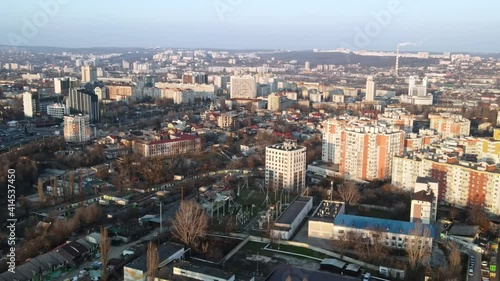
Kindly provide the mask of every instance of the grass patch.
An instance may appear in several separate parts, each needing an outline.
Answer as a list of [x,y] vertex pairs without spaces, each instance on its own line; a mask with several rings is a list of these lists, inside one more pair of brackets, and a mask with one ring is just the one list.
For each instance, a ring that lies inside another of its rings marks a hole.
[[271,244],[268,249],[271,249],[283,251],[302,255],[314,258],[321,259],[328,258],[331,256],[306,248],[305,248],[289,245],[279,245],[279,248],[277,244]]

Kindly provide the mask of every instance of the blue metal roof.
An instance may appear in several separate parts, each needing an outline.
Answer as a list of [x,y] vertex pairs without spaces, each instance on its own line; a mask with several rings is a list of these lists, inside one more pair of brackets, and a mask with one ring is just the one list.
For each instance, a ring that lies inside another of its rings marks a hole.
[[[334,225],[341,225],[354,228],[361,229],[380,229],[390,233],[399,234],[409,234],[415,227],[415,223],[409,222],[377,218],[358,216],[342,214],[338,214],[334,220]],[[431,225],[423,225],[424,228],[429,228],[432,238],[435,238],[435,228]]]

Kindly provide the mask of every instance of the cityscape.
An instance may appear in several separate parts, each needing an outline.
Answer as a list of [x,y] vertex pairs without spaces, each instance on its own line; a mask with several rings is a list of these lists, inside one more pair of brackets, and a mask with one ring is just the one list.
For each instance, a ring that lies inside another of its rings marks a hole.
[[[354,2],[368,6],[354,12],[355,4],[342,3],[329,20],[323,10],[332,4],[272,3],[261,14],[250,2],[218,0],[196,7],[196,1],[151,1],[149,22],[143,14],[145,4],[112,1],[89,11],[74,1],[42,0],[26,8],[19,4],[3,4],[13,13],[0,20],[7,27],[0,37],[0,199],[0,281],[113,281],[237,280],[256,281],[368,281],[417,280],[482,281],[499,280],[496,274],[500,236],[500,51],[497,40],[500,21],[488,10],[482,18],[458,19],[460,13],[467,13],[467,3],[450,8],[450,15],[443,16],[445,28],[436,23],[434,36],[403,32],[412,24],[427,28],[431,35],[433,26],[418,15],[427,8],[396,0]],[[356,32],[346,37],[342,30],[334,39],[317,37],[318,32],[334,23]],[[492,25],[477,33],[461,27],[478,19]],[[295,27],[283,13],[312,21]],[[158,18],[161,8],[169,8],[171,19]],[[436,3],[430,17],[446,7]],[[72,22],[67,16],[76,10],[81,11]],[[448,36],[465,37],[463,45]],[[164,36],[149,36],[165,27]],[[70,31],[85,29],[78,38]],[[256,18],[254,24],[246,26],[248,18]],[[86,18],[89,25],[74,22]],[[359,21],[354,29],[347,22]]]

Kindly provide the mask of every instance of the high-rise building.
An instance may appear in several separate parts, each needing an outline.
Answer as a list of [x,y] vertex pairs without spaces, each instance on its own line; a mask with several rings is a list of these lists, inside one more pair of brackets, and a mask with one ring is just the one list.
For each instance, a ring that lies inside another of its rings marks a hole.
[[130,69],[130,62],[123,60],[122,61],[122,68],[125,69]]
[[346,126],[349,121],[346,120],[329,119],[323,123],[323,132],[322,136],[323,140],[322,147],[322,160],[326,162],[330,162],[336,164],[340,164],[341,156],[341,139],[343,130]]
[[479,207],[491,214],[500,215],[500,194],[497,192],[500,185],[500,171],[495,164],[490,164],[486,162],[472,162],[461,159],[454,155],[441,155],[429,153],[425,154],[413,154],[400,157],[395,155],[393,163],[392,183],[397,186],[407,190],[411,191],[415,188],[418,177],[428,177],[438,182],[439,190],[437,194],[438,202],[449,204],[459,207]]
[[450,138],[462,137],[470,135],[470,128],[471,122],[467,119],[460,115],[447,113],[442,113],[438,114],[429,114],[428,117],[430,120],[430,129],[434,129],[440,134],[443,139]]
[[69,111],[77,111],[77,112],[89,115],[90,122],[95,123],[99,122],[99,108],[98,97],[96,94],[88,92],[82,89],[71,88],[68,98],[66,100],[66,106]]
[[99,101],[101,100],[105,100],[109,99],[108,90],[108,88],[106,87],[100,87],[98,86],[94,88],[94,92],[97,96]]
[[214,84],[217,88],[218,89],[225,89],[229,88],[227,87],[229,82],[230,77],[226,75],[219,75],[214,77]]
[[282,96],[278,95],[275,93],[268,95],[268,110],[271,111],[280,111],[281,109],[281,105],[283,98]]
[[230,97],[238,99],[252,99],[256,98],[257,94],[256,83],[255,79],[251,76],[231,76],[231,81],[230,79],[231,87]]
[[23,95],[23,101],[24,113],[26,117],[33,117],[42,115],[47,113],[47,106],[51,105],[51,104],[60,102],[62,97],[60,95],[52,94],[47,95],[43,95],[37,92],[25,92]]
[[78,79],[74,77],[56,77],[58,78],[54,78],[54,92],[57,94],[64,94],[64,95],[68,94],[68,92],[69,88],[73,88],[78,87]]
[[365,101],[374,101],[375,97],[376,89],[376,84],[374,80],[373,76],[368,76],[367,79],[366,86],[366,90]]
[[404,152],[404,131],[397,129],[373,124],[362,126],[347,126],[343,131],[341,136],[340,155],[340,163],[339,170],[341,174],[347,174],[351,178],[362,180],[381,180],[390,178],[392,171],[392,156],[397,155],[402,155]]
[[423,97],[427,96],[428,78],[426,77],[423,78],[422,83],[421,85],[416,85],[416,79],[414,76],[410,76],[409,79],[409,84],[408,95],[410,96],[414,96]]
[[267,188],[275,190],[294,190],[299,192],[305,188],[306,158],[306,147],[297,145],[295,141],[288,140],[283,143],[267,146],[265,156],[265,184]]
[[90,140],[91,135],[90,122],[90,117],[87,115],[78,114],[80,115],[72,115],[64,116],[64,137],[66,142],[84,142]]
[[304,68],[306,69],[304,70],[310,70],[311,68],[310,62],[308,61],[306,61],[305,64]]
[[48,115],[55,118],[63,119],[64,115],[69,113],[67,110],[65,105],[60,103],[55,103],[48,106],[47,107],[47,115]]
[[97,71],[95,67],[89,65],[85,65],[81,67],[81,74],[82,76],[81,81],[84,82],[90,82],[97,81]]

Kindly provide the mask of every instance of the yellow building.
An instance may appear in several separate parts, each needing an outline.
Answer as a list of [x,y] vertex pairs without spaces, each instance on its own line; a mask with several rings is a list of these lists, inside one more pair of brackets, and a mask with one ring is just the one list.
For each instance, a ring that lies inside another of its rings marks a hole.
[[493,136],[494,140],[499,141],[500,141],[500,128],[496,128],[498,129],[494,129],[494,133]]

